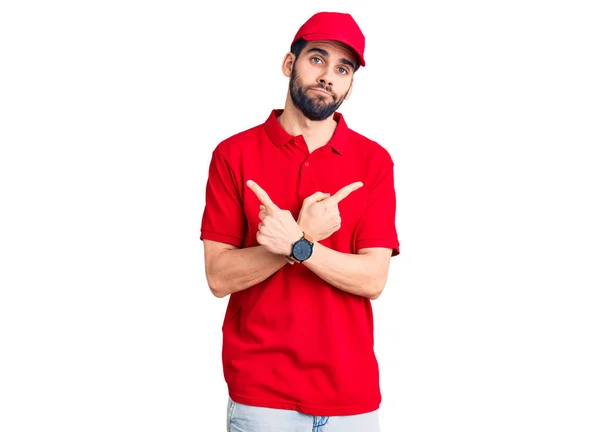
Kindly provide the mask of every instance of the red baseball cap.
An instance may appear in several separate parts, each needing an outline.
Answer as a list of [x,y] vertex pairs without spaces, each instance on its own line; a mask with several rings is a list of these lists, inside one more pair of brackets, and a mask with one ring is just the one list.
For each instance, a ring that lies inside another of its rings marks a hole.
[[365,66],[364,54],[365,44],[365,38],[357,23],[350,14],[337,12],[319,12],[310,17],[300,28],[294,38],[293,43],[300,38],[310,41],[323,40],[331,40],[340,42],[345,44],[354,50],[359,59],[360,66]]

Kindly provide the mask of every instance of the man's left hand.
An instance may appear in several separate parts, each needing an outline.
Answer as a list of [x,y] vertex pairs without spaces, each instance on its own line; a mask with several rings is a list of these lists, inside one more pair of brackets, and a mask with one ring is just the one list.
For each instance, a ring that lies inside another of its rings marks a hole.
[[291,254],[293,243],[302,238],[303,233],[290,211],[281,209],[272,201],[268,195],[258,184],[251,180],[247,180],[246,184],[255,194],[264,207],[260,212],[259,216],[261,220],[258,226],[257,241],[273,254],[288,256]]

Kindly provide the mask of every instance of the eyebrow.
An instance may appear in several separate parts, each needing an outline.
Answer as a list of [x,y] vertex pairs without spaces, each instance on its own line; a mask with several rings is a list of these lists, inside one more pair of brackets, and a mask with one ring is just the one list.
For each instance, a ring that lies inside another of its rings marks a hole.
[[[314,52],[316,52],[324,56],[324,57],[328,57],[330,55],[329,54],[326,50],[319,48],[314,47],[307,50],[307,53]],[[354,63],[350,61],[345,58],[340,58],[340,62],[349,66],[353,68],[355,68],[355,63]]]

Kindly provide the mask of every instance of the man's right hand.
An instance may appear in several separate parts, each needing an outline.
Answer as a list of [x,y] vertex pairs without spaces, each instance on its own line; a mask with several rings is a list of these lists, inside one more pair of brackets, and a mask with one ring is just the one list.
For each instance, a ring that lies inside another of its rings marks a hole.
[[339,202],[346,197],[352,192],[363,186],[363,182],[355,182],[342,188],[332,196],[321,192],[317,192],[306,198],[303,202],[297,222],[301,229],[312,237],[314,241],[319,241],[327,238],[335,232],[340,229],[342,222],[338,206]]

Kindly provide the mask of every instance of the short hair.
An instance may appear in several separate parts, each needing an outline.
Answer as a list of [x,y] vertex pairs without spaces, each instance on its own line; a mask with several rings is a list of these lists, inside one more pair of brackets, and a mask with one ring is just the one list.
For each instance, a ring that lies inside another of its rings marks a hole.
[[[300,38],[297,40],[291,45],[290,52],[294,54],[296,58],[298,58],[302,51],[306,46],[308,42],[308,41],[302,38]],[[358,68],[358,63],[354,62],[354,69],[355,73]],[[350,50],[354,52],[352,49]]]
[[307,40],[303,39],[304,38],[300,38],[294,42],[291,46],[290,50],[295,56],[297,58],[308,43]]

